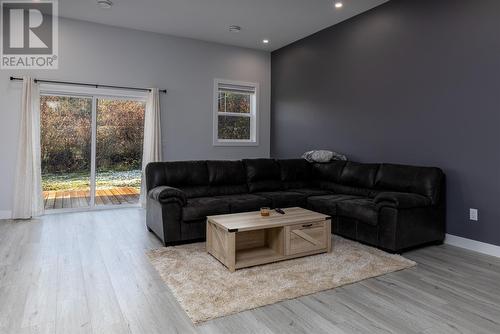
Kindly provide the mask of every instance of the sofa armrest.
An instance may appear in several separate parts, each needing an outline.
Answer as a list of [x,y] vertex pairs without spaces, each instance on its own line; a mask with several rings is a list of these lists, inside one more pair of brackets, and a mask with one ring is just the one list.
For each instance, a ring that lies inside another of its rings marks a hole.
[[418,194],[397,192],[382,192],[377,195],[374,199],[375,204],[379,207],[389,207],[405,209],[408,208],[426,207],[431,205],[431,200],[424,196]]
[[187,198],[185,193],[180,189],[168,186],[159,186],[150,190],[148,194],[149,198],[151,198],[163,204],[175,202],[179,203],[181,206],[185,206],[187,202]]

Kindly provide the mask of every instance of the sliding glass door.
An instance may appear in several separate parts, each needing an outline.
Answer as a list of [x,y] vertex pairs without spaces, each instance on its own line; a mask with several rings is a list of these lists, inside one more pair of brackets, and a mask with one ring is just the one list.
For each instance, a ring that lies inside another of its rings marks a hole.
[[91,152],[92,140],[92,109],[93,101],[92,97],[60,96],[53,95],[49,96],[41,96],[40,106],[41,126],[41,157],[42,185],[46,209],[81,208],[88,208],[91,204],[91,176],[92,156]]
[[96,154],[96,205],[114,205],[126,203],[131,204],[138,203],[141,181],[141,173],[145,101],[110,98],[98,98],[97,103]]
[[140,189],[145,101],[139,98],[104,96],[75,96],[51,94],[43,94],[40,99],[41,115],[41,126],[42,180],[46,211],[61,209],[67,210],[122,205],[133,205],[138,203]]

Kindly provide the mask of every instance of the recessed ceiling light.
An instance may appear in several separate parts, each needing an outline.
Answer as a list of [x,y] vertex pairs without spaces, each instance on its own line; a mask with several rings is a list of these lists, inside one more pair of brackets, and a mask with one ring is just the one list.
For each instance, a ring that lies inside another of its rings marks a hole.
[[334,6],[336,7],[334,8],[342,8],[343,7],[343,3],[339,1],[336,1]]
[[236,25],[230,25],[229,27],[229,31],[232,32],[237,32],[241,31],[241,27]]
[[113,2],[109,0],[97,0],[97,4],[100,8],[107,9],[111,8],[113,4]]
[[269,42],[269,40],[268,39],[264,39],[261,41],[265,44],[268,44]]

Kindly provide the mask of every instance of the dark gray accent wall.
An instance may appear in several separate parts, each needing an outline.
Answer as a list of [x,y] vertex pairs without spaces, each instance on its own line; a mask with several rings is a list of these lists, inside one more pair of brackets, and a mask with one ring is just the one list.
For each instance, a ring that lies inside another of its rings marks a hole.
[[[272,104],[271,155],[280,158],[299,157],[305,150],[325,148],[345,153],[353,160],[368,162],[389,162],[442,167],[447,176],[448,206],[447,219],[448,233],[484,242],[500,245],[500,0],[393,0],[385,4],[342,23],[324,30],[272,53]],[[479,222],[469,222],[469,208],[479,208]]]

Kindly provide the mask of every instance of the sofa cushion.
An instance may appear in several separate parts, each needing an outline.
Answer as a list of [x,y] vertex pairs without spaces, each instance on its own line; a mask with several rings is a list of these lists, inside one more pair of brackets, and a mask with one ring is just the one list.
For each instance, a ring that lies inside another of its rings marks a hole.
[[337,215],[350,218],[369,224],[374,225],[378,225],[378,208],[373,200],[369,198],[355,198],[353,199],[349,199],[337,202]]
[[300,193],[288,191],[276,191],[272,192],[259,192],[254,194],[260,196],[270,199],[272,202],[271,207],[276,208],[282,208],[300,206],[304,207],[306,203],[306,195]]
[[323,189],[317,188],[293,188],[288,190],[288,191],[295,192],[303,194],[308,197],[313,196],[318,196],[331,194],[332,193],[328,191]]
[[356,187],[325,181],[319,181],[318,186],[322,189],[333,193],[351,195],[364,197],[368,197],[372,198],[376,196],[380,191],[375,189],[371,189],[360,187]]
[[164,163],[165,185],[176,187],[185,186],[193,186],[208,185],[208,172],[207,165],[206,161],[177,161],[175,162],[168,162]]
[[411,208],[425,207],[431,205],[431,200],[427,197],[419,194],[398,192],[383,192],[374,197],[374,202],[380,207],[389,207],[401,209]]
[[337,202],[345,200],[359,198],[351,195],[337,194],[328,194],[330,195],[314,196],[307,198],[307,207],[312,210],[315,211],[333,216],[337,215],[337,210],[336,206]]
[[300,188],[307,187],[311,185],[312,175],[312,168],[310,163],[303,159],[287,159],[283,160],[277,160],[280,167],[281,179],[284,189],[296,188]]
[[248,193],[248,188],[246,182],[246,172],[242,161],[207,161],[207,165],[210,189],[210,194],[214,196],[232,195],[235,194]]
[[211,186],[218,185],[233,185],[246,184],[246,173],[244,165],[242,161],[207,161],[207,167],[208,171],[209,183]]
[[340,178],[339,183],[353,187],[373,188],[375,183],[375,178],[380,164],[368,164],[353,162],[347,162],[345,166],[342,171]]
[[167,185],[165,178],[164,166],[165,162],[153,162],[147,164],[145,171],[146,181],[146,187],[148,192],[155,187]]
[[211,215],[225,214],[230,213],[229,203],[221,199],[214,197],[200,197],[188,199],[186,206],[183,207],[182,217],[184,221],[191,221],[195,220],[204,219],[208,216]]
[[147,164],[146,175],[147,189],[150,190],[155,187],[160,186],[168,186],[177,188],[184,192],[188,198],[208,196],[210,195],[208,184],[208,173],[206,161],[178,161],[174,162],[160,162]]
[[245,159],[243,160],[246,170],[246,176],[249,189],[250,192],[279,190],[282,189],[282,184],[280,178],[280,168],[275,159]]
[[221,196],[230,195],[243,194],[248,193],[248,188],[246,184],[242,184],[238,185],[226,185],[214,186],[210,186],[210,195],[215,196]]
[[381,164],[377,174],[375,184],[376,188],[385,190],[412,193],[416,193],[427,197],[431,199],[432,204],[436,204],[439,200],[442,189],[441,188],[443,183],[444,175],[441,169],[433,167],[422,167],[391,164]]
[[340,178],[342,173],[342,171],[346,164],[346,161],[334,161],[327,163],[316,163],[312,165],[313,175],[314,179],[324,181],[328,181],[337,183],[340,182]]
[[230,212],[233,213],[241,212],[256,211],[263,207],[272,207],[272,201],[267,198],[253,194],[237,194],[239,195],[222,196],[218,196],[214,198],[222,200],[229,204]]
[[179,189],[183,191],[186,195],[187,198],[191,198],[202,197],[211,196],[212,194],[209,186],[179,186]]

